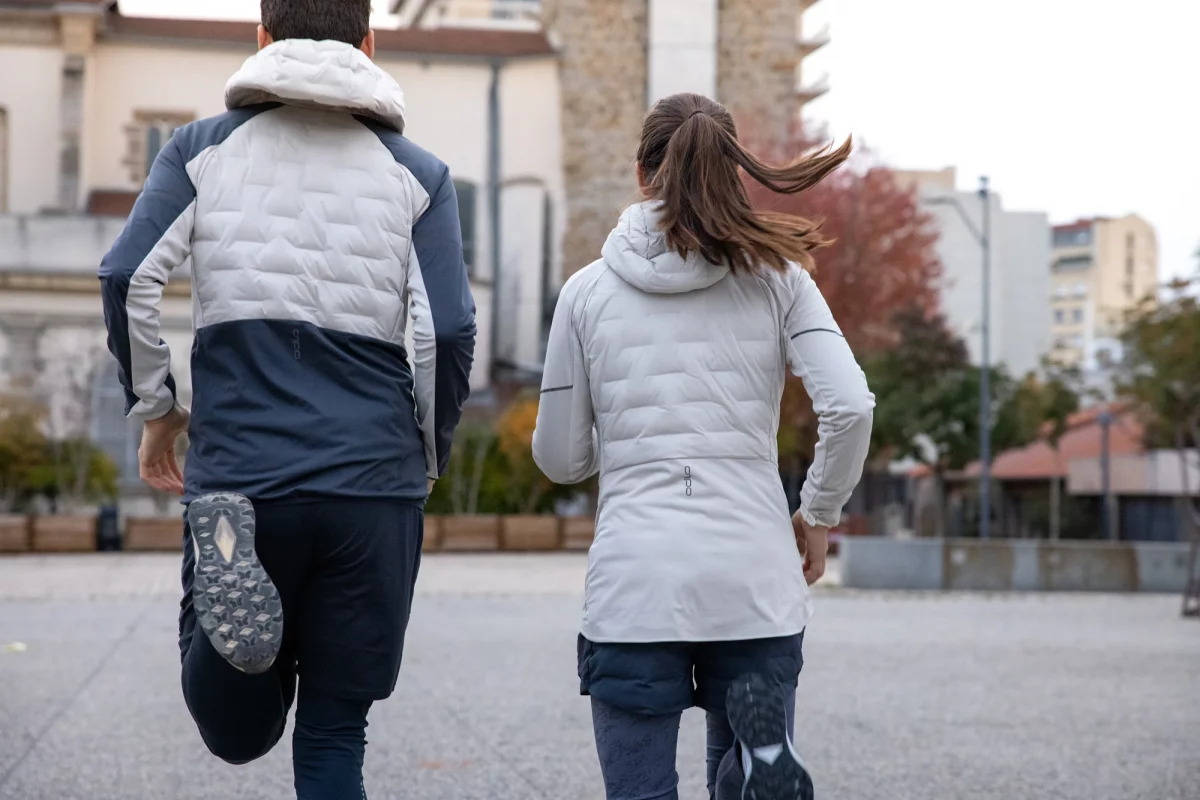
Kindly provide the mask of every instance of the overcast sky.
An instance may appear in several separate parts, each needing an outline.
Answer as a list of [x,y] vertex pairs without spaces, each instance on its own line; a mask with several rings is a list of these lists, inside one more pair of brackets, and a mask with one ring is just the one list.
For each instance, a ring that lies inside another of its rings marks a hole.
[[[827,122],[832,135],[854,134],[888,164],[904,168],[958,167],[960,188],[973,188],[980,174],[987,174],[1009,208],[1047,211],[1055,223],[1084,216],[1141,213],[1158,229],[1163,276],[1192,274],[1200,238],[1200,6],[1192,0],[902,0],[821,0],[804,17],[810,31],[829,23],[832,42],[804,63],[813,77],[828,71],[832,91],[809,107],[809,117]],[[258,0],[121,0],[124,13],[257,19]],[[381,15],[376,25],[389,25],[389,18]]]

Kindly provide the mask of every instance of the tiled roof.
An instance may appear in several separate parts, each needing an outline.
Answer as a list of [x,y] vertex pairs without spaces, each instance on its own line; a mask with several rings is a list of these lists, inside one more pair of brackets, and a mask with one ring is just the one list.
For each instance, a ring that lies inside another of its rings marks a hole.
[[[1076,413],[1069,418],[1067,430],[1060,439],[1056,451],[1045,439],[999,453],[994,457],[991,469],[993,479],[1003,481],[1033,481],[1048,480],[1053,477],[1065,478],[1071,460],[1100,457],[1102,449],[1102,434],[1099,418],[1105,407],[1101,406]],[[1109,451],[1112,456],[1138,454],[1145,451],[1143,443],[1144,427],[1134,412],[1123,406],[1114,405],[1108,407],[1113,416],[1110,432]],[[974,462],[954,477],[977,480],[980,473],[980,463]],[[921,466],[911,472],[912,477],[921,477],[929,474],[929,468]]]
[[[376,29],[376,47],[379,54],[454,56],[484,58],[505,58],[550,55],[556,52],[543,32],[456,28]],[[154,39],[181,40],[219,44],[241,44],[251,49],[255,46],[257,25],[251,22],[135,17],[129,17],[113,12],[108,15],[101,37],[115,36]]]
[[[1105,408],[1099,407],[1074,414],[1068,421],[1068,428],[1059,441],[1057,451],[1045,440],[1001,453],[993,461],[992,472],[994,479],[1003,481],[1046,480],[1052,477],[1066,478],[1069,462],[1076,459],[1100,457],[1102,453],[1102,429],[1098,418]],[[1134,411],[1112,406],[1109,446],[1110,455],[1138,454],[1144,452],[1143,440],[1144,428]],[[972,463],[966,471],[968,477],[978,477],[980,464]]]

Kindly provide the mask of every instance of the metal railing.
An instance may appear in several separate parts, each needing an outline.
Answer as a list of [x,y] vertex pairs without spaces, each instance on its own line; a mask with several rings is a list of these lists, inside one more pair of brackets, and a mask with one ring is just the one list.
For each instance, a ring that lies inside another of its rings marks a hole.
[[829,43],[831,39],[830,25],[827,23],[818,30],[811,33],[803,31],[799,34],[798,42],[805,55],[809,55]]
[[807,100],[811,100],[819,97],[829,91],[830,85],[828,73],[823,73],[814,80],[808,81],[801,77],[797,82],[796,91],[798,95]]

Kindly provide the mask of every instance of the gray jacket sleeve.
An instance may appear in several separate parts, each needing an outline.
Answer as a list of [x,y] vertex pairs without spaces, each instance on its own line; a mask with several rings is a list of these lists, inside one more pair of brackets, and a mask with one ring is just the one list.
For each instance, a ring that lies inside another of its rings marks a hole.
[[99,272],[109,348],[118,361],[120,380],[127,397],[127,414],[143,420],[157,419],[168,413],[176,403],[175,383],[170,372],[170,350],[160,337],[160,303],[169,274],[190,257],[196,193],[178,145],[179,137],[174,135],[159,153],[122,233],[102,260]]
[[818,438],[813,461],[802,490],[800,514],[808,525],[833,527],[839,522],[841,511],[861,477],[870,442],[874,397],[868,388],[865,377],[822,295],[811,277],[795,265],[785,277],[784,307],[788,365],[793,373],[801,378],[818,417]]
[[575,274],[564,286],[557,302],[549,336],[536,427],[533,439],[533,454],[535,461],[547,477],[556,483],[569,484],[579,483],[599,471],[599,462],[594,413],[587,367],[579,332],[580,316],[585,271]]

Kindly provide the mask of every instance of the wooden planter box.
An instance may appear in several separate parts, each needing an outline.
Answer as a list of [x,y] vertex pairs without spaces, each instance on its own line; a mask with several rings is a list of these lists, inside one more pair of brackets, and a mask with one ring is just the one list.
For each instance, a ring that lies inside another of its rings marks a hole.
[[34,516],[31,523],[31,541],[33,551],[41,553],[62,552],[92,552],[96,550],[96,518],[92,516]]
[[27,552],[30,548],[30,526],[28,517],[21,515],[0,515],[0,553],[18,553]]
[[177,517],[131,518],[126,521],[123,550],[130,551],[180,552],[183,545],[183,521]]
[[591,517],[572,517],[563,519],[563,549],[570,551],[585,551],[589,550],[593,541],[595,532],[595,519]]
[[442,517],[438,515],[425,515],[424,520],[424,524],[422,552],[435,552],[441,549],[442,543]]
[[511,515],[502,518],[501,537],[501,548],[506,551],[548,551],[561,549],[561,521],[557,516],[547,515]]
[[459,552],[494,551],[499,549],[500,541],[500,517],[496,515],[475,515],[473,516],[443,516],[440,521],[441,547],[443,551]]

